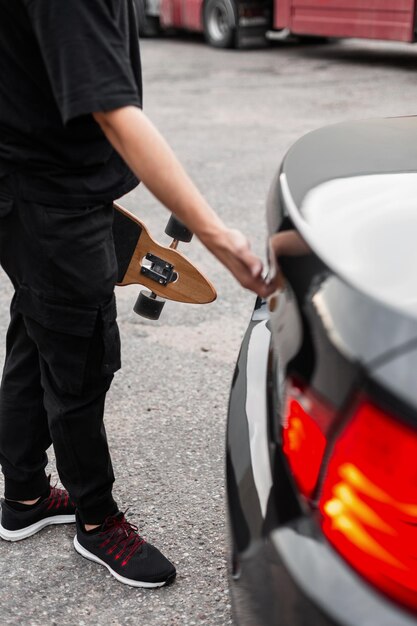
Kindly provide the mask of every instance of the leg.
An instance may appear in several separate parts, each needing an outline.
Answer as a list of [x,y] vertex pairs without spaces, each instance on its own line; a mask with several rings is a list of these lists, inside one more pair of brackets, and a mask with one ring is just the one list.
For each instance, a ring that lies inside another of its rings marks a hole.
[[[21,540],[34,534],[46,525],[75,522],[74,506],[65,491],[50,486],[44,470],[47,462],[46,450],[51,443],[46,411],[44,405],[38,349],[28,335],[23,317],[16,307],[16,293],[11,308],[11,318],[6,341],[6,356],[0,390],[0,460],[5,478],[5,500],[1,500],[0,537],[9,541]],[[0,261],[17,291],[21,282],[24,256],[20,249],[22,241],[17,211],[13,211],[12,196],[2,197],[0,188]],[[33,500],[29,506],[18,502]]]
[[[50,431],[56,455],[57,469],[61,479],[76,504],[83,522],[89,524],[99,524],[110,514],[116,511],[117,507],[111,495],[114,478],[103,420],[105,397],[113,376],[103,373],[103,336],[102,323],[98,319],[88,350],[82,387],[79,392],[64,390],[57,361],[61,354],[55,354],[55,359],[41,357],[42,385],[45,391],[44,399],[47,412]],[[45,336],[39,337],[39,326],[30,319],[26,319],[27,326],[35,341],[39,341],[45,354]],[[67,358],[71,348],[68,344],[63,357]],[[66,388],[76,383],[66,380]],[[81,370],[75,373],[77,378],[82,374]],[[50,341],[56,341],[55,333]],[[74,342],[74,337],[70,336],[70,341]]]
[[[37,348],[28,336],[22,317],[17,310],[15,293],[11,307],[11,318],[6,341],[6,356],[0,390],[0,460],[5,478],[5,496],[13,500],[28,500],[36,498],[46,492],[49,484],[44,471],[47,462],[46,451],[51,444],[46,413],[43,403],[43,390],[41,386],[39,359]],[[24,243],[20,233],[21,229],[18,212],[14,206],[12,186],[4,179],[0,191],[0,262],[17,291],[23,276]]]
[[14,311],[12,306],[11,320],[7,335],[5,362],[0,390],[0,460],[5,478],[5,497],[12,500],[33,500],[48,491],[49,483],[44,471],[47,461],[46,451],[51,443],[46,413],[43,402],[43,392],[40,381],[40,372],[38,351],[32,340],[28,337],[22,316]]
[[116,319],[116,307],[113,293],[117,272],[112,233],[113,205],[71,209],[64,209],[26,203],[20,208],[22,237],[26,244],[22,252],[25,259],[24,277],[18,289],[16,306],[22,315],[27,333],[38,351],[45,408],[48,416],[49,429],[56,455],[57,468],[61,479],[76,504],[85,523],[100,523],[117,508],[111,494],[114,478],[103,421],[105,397],[114,373],[120,366],[120,343]]
[[[27,335],[36,347],[46,410],[60,477],[78,506],[77,534],[74,540],[75,549],[86,558],[103,565],[121,582],[137,587],[160,587],[175,579],[175,567],[153,546],[140,537],[137,527],[129,523],[119,511],[112,497],[113,473],[103,421],[104,400],[114,372],[120,367],[120,346],[113,289],[116,280],[117,268],[111,230],[113,207],[88,207],[84,210],[65,210],[25,203],[14,213],[19,216],[18,237],[9,239],[20,244],[20,253],[13,249],[9,259],[20,259],[15,310],[23,321]],[[56,523],[45,518],[44,511],[39,512],[40,519],[21,531],[3,525],[4,507],[10,520],[13,512],[2,502],[2,519],[0,523],[0,537],[15,540],[36,532],[43,523]],[[87,533],[85,525],[101,525]],[[5,448],[14,446],[9,442]]]
[[[6,473],[8,457],[23,466],[34,464],[28,452],[30,430],[24,421],[29,407],[35,412],[34,393],[43,418],[48,414],[49,430],[54,445],[60,477],[81,509],[88,504],[94,520],[98,514],[101,521],[116,508],[110,492],[114,480],[103,422],[104,399],[114,371],[120,366],[120,349],[113,292],[117,271],[112,234],[112,205],[69,209],[56,208],[15,199],[11,201],[0,232],[0,261],[17,290],[13,310],[17,321],[12,325],[10,333],[10,349],[17,335],[26,341],[31,350],[31,366],[18,357],[13,360],[13,374],[23,388],[25,371],[34,376],[28,387],[15,404],[4,395],[2,421],[10,430],[15,419],[16,406],[22,407],[21,427],[12,434],[2,434],[1,450]],[[47,440],[45,420],[36,437]],[[41,468],[46,459],[44,450],[38,463]],[[5,369],[5,382],[10,381],[12,374]],[[8,498],[18,495],[16,491],[7,493]]]

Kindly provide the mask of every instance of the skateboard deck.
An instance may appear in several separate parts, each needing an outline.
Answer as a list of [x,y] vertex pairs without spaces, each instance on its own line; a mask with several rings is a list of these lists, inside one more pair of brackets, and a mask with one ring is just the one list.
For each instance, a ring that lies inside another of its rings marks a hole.
[[141,220],[118,204],[114,202],[114,209],[113,234],[118,265],[118,274],[117,285],[122,286],[136,284],[143,285],[156,295],[165,299],[186,303],[203,304],[216,300],[216,291],[213,285],[191,261],[176,248],[177,242],[173,240],[171,247],[161,245],[152,238],[146,226]]

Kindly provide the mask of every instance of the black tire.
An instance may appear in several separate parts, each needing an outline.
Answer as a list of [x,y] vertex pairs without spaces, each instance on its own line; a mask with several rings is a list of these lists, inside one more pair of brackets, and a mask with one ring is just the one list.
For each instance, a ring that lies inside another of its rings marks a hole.
[[155,298],[151,297],[151,292],[147,290],[144,290],[140,292],[133,309],[135,313],[145,318],[152,320],[158,320],[161,314],[163,308],[165,304],[165,301],[159,298]]
[[192,240],[193,234],[188,228],[173,215],[172,214],[169,220],[165,229],[165,233],[169,236],[176,240],[188,243]]
[[204,7],[203,16],[204,32],[207,42],[214,47],[221,48],[231,48],[236,46],[236,27],[237,23],[236,12],[236,8],[233,0],[206,0]]
[[160,33],[160,26],[159,17],[146,15],[145,6],[145,0],[134,0],[134,4],[136,12],[137,21],[138,25],[138,32],[140,37],[157,37]]

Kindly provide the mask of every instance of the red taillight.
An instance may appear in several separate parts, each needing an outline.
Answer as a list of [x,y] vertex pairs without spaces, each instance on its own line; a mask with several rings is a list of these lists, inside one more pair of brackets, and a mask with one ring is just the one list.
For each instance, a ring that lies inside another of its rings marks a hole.
[[287,390],[286,402],[283,423],[283,449],[298,487],[304,496],[310,497],[314,491],[326,446],[326,433],[334,412],[331,409],[309,391],[290,383]]
[[412,608],[417,610],[417,432],[376,407],[368,401],[363,401],[357,408],[353,416],[337,441],[332,452],[323,485],[320,503],[323,531],[327,538],[345,559],[361,574],[382,591]]

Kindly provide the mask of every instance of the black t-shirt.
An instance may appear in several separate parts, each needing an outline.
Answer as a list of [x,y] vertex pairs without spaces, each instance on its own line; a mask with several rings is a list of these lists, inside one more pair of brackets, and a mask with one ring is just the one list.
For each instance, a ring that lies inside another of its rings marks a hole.
[[138,36],[132,0],[0,0],[0,177],[15,172],[21,196],[40,202],[76,206],[110,201],[130,191],[138,181],[109,143],[90,113],[110,110],[127,105],[142,106],[142,85]]

